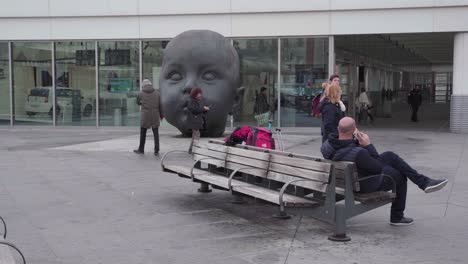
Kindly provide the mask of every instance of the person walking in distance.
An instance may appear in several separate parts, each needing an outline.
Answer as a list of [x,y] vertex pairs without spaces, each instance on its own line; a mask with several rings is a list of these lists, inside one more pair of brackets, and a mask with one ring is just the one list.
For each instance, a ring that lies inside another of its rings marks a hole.
[[202,90],[199,88],[195,88],[191,90],[190,96],[187,102],[188,118],[188,125],[192,132],[192,140],[188,151],[191,155],[192,151],[193,145],[199,141],[201,136],[200,130],[203,129],[206,123],[206,113],[211,109],[207,106],[206,106],[202,96]]
[[153,132],[154,138],[154,155],[158,155],[160,149],[159,144],[159,133],[158,129],[160,125],[160,122],[163,117],[162,106],[161,107],[160,96],[159,91],[153,88],[151,81],[145,78],[142,83],[143,88],[137,97],[137,104],[141,106],[140,134],[140,143],[138,149],[134,150],[135,153],[140,154],[144,154],[144,151],[146,139],[146,134],[148,129],[151,128]]
[[418,111],[422,103],[422,96],[421,92],[420,87],[419,85],[416,85],[415,88],[410,91],[408,95],[408,103],[410,104],[412,111],[411,121],[413,122],[417,122],[419,121],[418,116]]

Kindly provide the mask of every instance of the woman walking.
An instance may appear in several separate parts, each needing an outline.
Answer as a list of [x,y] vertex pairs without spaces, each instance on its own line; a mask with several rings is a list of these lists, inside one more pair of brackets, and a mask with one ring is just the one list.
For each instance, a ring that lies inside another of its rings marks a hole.
[[339,122],[345,115],[346,108],[345,107],[341,100],[342,91],[339,85],[333,84],[327,88],[325,98],[319,106],[319,110],[321,114],[322,119],[322,123],[321,127],[322,131],[322,143],[328,138],[330,134],[337,134],[339,130],[337,130]]
[[200,130],[204,128],[206,115],[205,114],[211,109],[205,105],[202,95],[202,90],[199,88],[195,88],[191,90],[190,99],[189,97],[187,104],[187,108],[189,113],[188,117],[188,121],[189,127],[192,131],[192,140],[188,151],[191,155],[192,152],[193,144],[198,142],[200,139]]

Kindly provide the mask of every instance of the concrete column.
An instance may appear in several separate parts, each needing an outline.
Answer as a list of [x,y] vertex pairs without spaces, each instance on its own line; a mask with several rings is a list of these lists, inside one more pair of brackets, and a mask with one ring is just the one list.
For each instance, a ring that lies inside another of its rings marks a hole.
[[451,101],[451,105],[450,128],[452,132],[459,133],[468,133],[468,32],[464,32],[462,33],[456,33],[454,40],[454,49],[453,72],[453,92]]

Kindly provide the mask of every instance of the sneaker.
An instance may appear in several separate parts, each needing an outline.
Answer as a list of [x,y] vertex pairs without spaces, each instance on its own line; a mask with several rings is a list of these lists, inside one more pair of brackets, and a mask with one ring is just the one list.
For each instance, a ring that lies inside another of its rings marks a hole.
[[428,183],[424,189],[423,189],[425,193],[429,193],[437,191],[445,187],[448,182],[449,181],[445,179],[443,180],[438,180],[430,179]]
[[144,151],[138,150],[140,149],[135,149],[133,152],[137,154],[144,154]]
[[156,156],[160,155],[159,154],[159,152],[155,151],[154,154]]
[[402,226],[411,225],[414,223],[414,219],[405,217],[403,217],[399,220],[392,220],[390,221],[390,225],[398,226]]

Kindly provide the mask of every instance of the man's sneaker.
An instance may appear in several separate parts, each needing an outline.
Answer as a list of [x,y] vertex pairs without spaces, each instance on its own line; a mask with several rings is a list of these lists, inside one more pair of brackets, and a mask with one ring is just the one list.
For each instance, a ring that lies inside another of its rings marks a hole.
[[390,221],[390,225],[398,226],[402,226],[411,225],[414,223],[414,219],[405,217],[403,217],[399,220],[392,220]]
[[438,180],[430,179],[426,187],[423,189],[425,193],[429,193],[437,191],[445,187],[448,182],[449,181],[445,179],[443,180]]
[[133,152],[137,154],[144,154],[144,152],[138,149],[135,149]]

